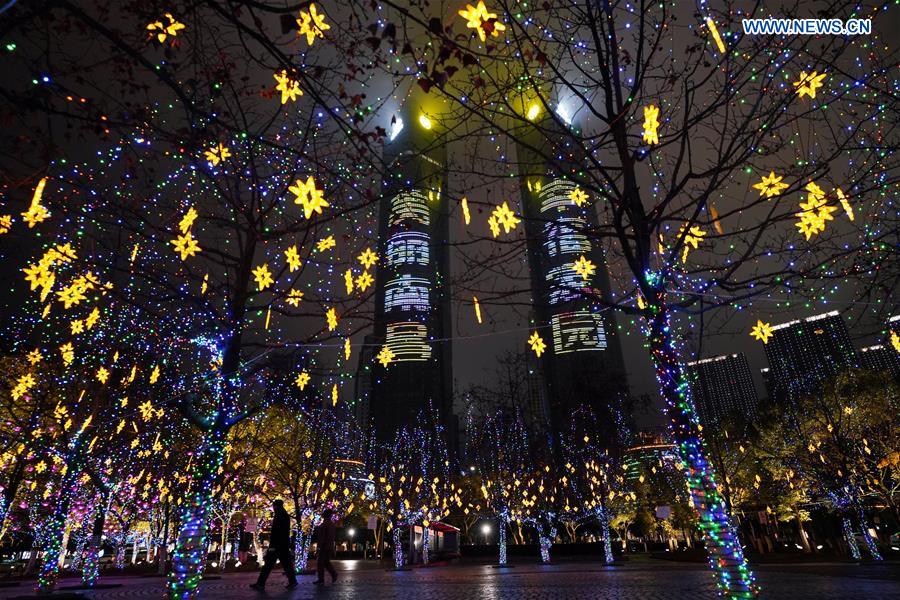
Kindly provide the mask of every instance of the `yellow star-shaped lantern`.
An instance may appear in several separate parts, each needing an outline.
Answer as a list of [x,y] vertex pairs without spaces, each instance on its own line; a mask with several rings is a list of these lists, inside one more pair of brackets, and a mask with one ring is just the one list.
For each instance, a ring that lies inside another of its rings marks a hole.
[[327,327],[329,331],[334,331],[337,327],[338,321],[338,317],[335,308],[331,307],[326,311],[326,315]]
[[580,207],[587,202],[589,197],[588,194],[576,186],[569,194],[569,199],[571,199],[576,206]]
[[807,96],[810,98],[816,98],[816,89],[823,87],[823,82],[826,75],[825,73],[819,74],[815,71],[808,74],[802,70],[799,80],[792,84],[798,89],[796,90],[799,97]]
[[642,139],[649,144],[659,144],[658,131],[659,123],[658,119],[659,113],[659,108],[654,105],[651,105],[643,108],[644,117]]
[[378,361],[383,367],[387,367],[392,361],[395,357],[395,354],[387,346],[383,346],[380,351],[376,357]]
[[309,7],[309,11],[301,11],[296,21],[298,25],[298,35],[302,36],[305,35],[308,45],[312,45],[316,37],[324,38],[324,31],[329,30],[331,26],[324,22],[325,16],[319,14],[315,5],[312,2]]
[[185,29],[185,25],[175,19],[171,13],[164,13],[164,17],[169,21],[165,25],[161,20],[148,24],[146,28],[151,34],[155,33],[158,41],[162,44],[169,36],[176,37],[179,31]]
[[284,250],[285,257],[289,268],[289,272],[294,272],[301,267],[301,261],[299,253],[296,244]]
[[370,248],[366,248],[356,259],[362,264],[365,269],[369,269],[378,262],[379,258],[377,254]]
[[789,185],[785,183],[782,183],[783,177],[775,174],[772,170],[768,176],[764,176],[760,182],[751,186],[760,191],[760,197],[772,198],[781,195],[784,189],[788,189]]
[[9,232],[12,224],[13,218],[11,214],[4,215],[0,215],[0,234],[4,234]]
[[692,226],[684,237],[684,245],[682,255],[682,262],[686,262],[687,257],[691,248],[697,249],[700,243],[706,235],[706,232],[701,229],[697,226]]
[[596,270],[594,263],[582,254],[573,264],[572,267],[576,274],[580,275],[584,281],[588,281],[591,276],[595,274]]
[[311,378],[309,374],[305,371],[303,371],[299,374],[298,374],[295,380],[295,385],[300,388],[301,391],[305,389],[306,386],[309,382]]
[[900,336],[897,332],[892,330],[890,338],[892,347],[900,354]]
[[267,263],[264,263],[252,270],[259,291],[263,291],[271,286],[274,282],[271,271],[270,271]]
[[41,204],[42,197],[47,181],[47,177],[43,177],[38,183],[33,194],[28,210],[21,214],[25,223],[31,228],[49,218],[50,214],[46,207]]
[[474,29],[482,42],[486,41],[486,37],[488,33],[494,37],[499,37],[500,33],[506,29],[505,25],[497,20],[497,13],[489,13],[483,0],[479,0],[476,6],[466,4],[466,9],[458,11],[458,14],[467,20],[467,28]]
[[316,243],[316,247],[318,252],[323,252],[336,246],[336,239],[332,236],[328,236],[320,240]]
[[97,380],[101,382],[102,384],[106,384],[109,376],[109,372],[106,368],[101,366],[96,372],[96,376]]
[[353,274],[352,269],[347,269],[344,274],[345,286],[347,294],[352,294],[354,287],[354,278]]
[[311,174],[307,179],[305,183],[298,179],[294,186],[289,186],[289,191],[295,195],[294,203],[302,206],[305,218],[310,219],[313,214],[322,214],[322,209],[330,205],[324,198],[324,191],[316,188],[313,176]]
[[302,291],[291,289],[288,294],[288,296],[286,299],[286,303],[294,307],[298,307],[302,300],[304,294]]
[[198,215],[197,211],[193,207],[189,207],[188,211],[186,213],[182,218],[179,224],[180,231],[184,234],[188,233],[191,229]]
[[827,204],[824,191],[814,182],[810,182],[805,188],[809,193],[806,203],[800,202],[801,212],[794,213],[799,219],[796,225],[805,236],[808,241],[812,236],[825,231],[826,227],[826,222],[835,219],[832,215],[838,208]]
[[765,323],[760,320],[757,323],[752,329],[750,335],[756,339],[766,344],[768,343],[769,339],[773,334],[773,330],[769,323]]
[[27,354],[26,358],[29,364],[33,365],[41,361],[43,358],[39,348],[38,350],[37,348]]
[[285,69],[280,72],[273,75],[277,83],[275,90],[281,92],[281,104],[283,105],[289,101],[295,101],[298,97],[303,95],[299,82],[289,76]]
[[191,232],[187,232],[173,240],[170,243],[174,245],[175,252],[179,254],[182,261],[197,254],[201,249],[195,238],[194,239]]
[[207,161],[214,166],[216,166],[222,161],[231,156],[231,152],[223,143],[219,142],[217,145],[205,151],[204,155]]
[[356,279],[356,287],[362,292],[366,291],[374,282],[374,279],[367,270],[360,275]]
[[59,347],[61,358],[65,366],[69,365],[73,362],[74,358],[74,349],[72,343],[68,342],[69,343],[64,344]]
[[537,331],[534,331],[528,340],[529,345],[536,355],[536,356],[540,357],[546,349],[546,344],[540,336]]
[[[495,221],[496,225],[490,225],[495,238],[499,235],[499,227],[502,227],[505,233],[509,233],[515,229],[517,224],[521,222],[515,215],[515,214],[509,207],[507,202],[503,202],[500,206],[495,207],[491,216]],[[489,219],[489,225],[491,224]]]

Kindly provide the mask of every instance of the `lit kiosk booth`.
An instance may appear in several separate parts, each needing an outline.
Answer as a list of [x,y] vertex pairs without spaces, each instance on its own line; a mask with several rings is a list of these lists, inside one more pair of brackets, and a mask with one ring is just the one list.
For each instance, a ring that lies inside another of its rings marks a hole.
[[420,565],[453,560],[459,557],[459,529],[451,525],[441,522],[430,522],[428,528],[428,551],[427,562],[423,548],[423,537],[424,529],[422,525],[416,525],[411,529],[409,541],[409,565]]

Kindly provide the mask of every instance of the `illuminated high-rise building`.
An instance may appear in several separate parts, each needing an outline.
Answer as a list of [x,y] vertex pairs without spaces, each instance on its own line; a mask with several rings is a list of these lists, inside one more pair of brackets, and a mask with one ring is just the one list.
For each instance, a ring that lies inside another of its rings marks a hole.
[[747,357],[742,353],[737,353],[701,359],[686,364],[686,370],[691,383],[692,395],[702,424],[706,427],[711,427],[719,423],[728,416],[737,413],[749,418],[756,409],[758,399]]
[[[379,219],[379,257],[376,279],[376,305],[373,354],[375,358],[370,370],[372,382],[368,400],[368,415],[379,442],[390,442],[400,428],[411,423],[424,410],[436,410],[453,449],[456,431],[452,408],[451,369],[451,345],[449,341],[449,291],[447,287],[449,264],[447,206],[444,193],[446,186],[445,148],[428,120],[406,113],[394,128],[392,139],[385,149],[385,163],[390,174],[383,180]],[[384,366],[377,360],[384,348],[392,359]]]
[[827,313],[772,326],[772,335],[765,347],[770,369],[768,375],[772,399],[777,402],[792,401],[805,394],[817,393],[821,388],[823,381],[845,369],[859,367],[859,362],[844,322],[837,310]]
[[870,346],[861,348],[859,352],[860,362],[861,367],[869,370],[881,372],[890,372],[891,376],[900,381],[900,354],[891,347],[880,344]]
[[[586,192],[585,200],[577,202],[573,199],[578,162],[573,155],[568,161],[547,160],[543,151],[548,135],[535,129],[516,147],[520,173],[522,212],[524,216],[534,312],[534,326],[546,343],[548,348],[542,357],[552,431],[558,434],[566,430],[570,415],[581,406],[590,406],[599,417],[605,433],[611,440],[615,432],[614,407],[621,405],[616,397],[626,392],[624,367],[619,341],[614,330],[614,319],[601,300],[609,298],[609,278],[598,234],[597,199]],[[596,271],[586,279],[576,271],[575,262],[583,259],[590,261]],[[559,172],[560,163],[572,165],[571,172]],[[568,136],[561,134],[557,139],[564,140]],[[542,127],[554,127],[549,121]]]

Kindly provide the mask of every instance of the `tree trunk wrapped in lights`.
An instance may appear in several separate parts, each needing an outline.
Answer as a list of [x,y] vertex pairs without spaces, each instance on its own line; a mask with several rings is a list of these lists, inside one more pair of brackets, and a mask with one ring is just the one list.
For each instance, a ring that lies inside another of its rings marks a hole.
[[99,578],[99,553],[101,545],[106,515],[105,504],[101,504],[92,528],[91,534],[83,554],[82,575],[82,585],[89,588],[94,586]]
[[190,490],[182,509],[181,518],[181,525],[173,555],[172,569],[169,575],[169,595],[172,600],[187,600],[196,598],[206,561],[206,551],[208,540],[208,530],[209,510],[219,469],[224,459],[226,443],[225,439],[226,435],[221,429],[215,428],[208,431],[198,458],[194,465]]
[[394,562],[396,570],[404,567],[405,563],[405,559],[401,537],[401,530],[399,525],[395,525],[393,529],[392,535],[394,550]]
[[699,517],[699,526],[703,535],[711,567],[716,575],[719,593],[733,599],[754,598],[758,593],[754,578],[747,565],[739,539],[718,489],[713,468],[707,460],[689,384],[681,363],[669,322],[669,314],[663,302],[650,304],[646,314],[648,339],[658,380],[670,420],[670,427],[687,481],[692,500]]
[[503,566],[507,565],[507,544],[506,540],[507,534],[507,528],[509,521],[509,514],[507,510],[503,509],[498,514],[499,553],[498,560],[498,565]]
[[606,564],[612,564],[615,560],[612,550],[611,538],[610,534],[609,513],[603,504],[601,504],[596,513],[601,526],[603,539],[604,555],[604,560]]
[[51,594],[55,588],[60,567],[60,561],[63,551],[63,543],[65,524],[77,479],[77,469],[72,465],[67,465],[67,470],[60,483],[60,491],[53,511],[44,524],[43,531],[44,546],[42,560],[37,581],[37,589],[40,594]]

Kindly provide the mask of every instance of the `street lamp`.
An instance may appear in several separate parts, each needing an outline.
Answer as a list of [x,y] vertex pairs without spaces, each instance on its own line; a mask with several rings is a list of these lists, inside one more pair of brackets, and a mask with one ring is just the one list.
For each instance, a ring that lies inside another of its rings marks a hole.
[[481,525],[481,531],[483,535],[484,539],[484,543],[487,544],[488,540],[487,541],[488,536],[491,531],[491,527],[489,524],[485,523]]

